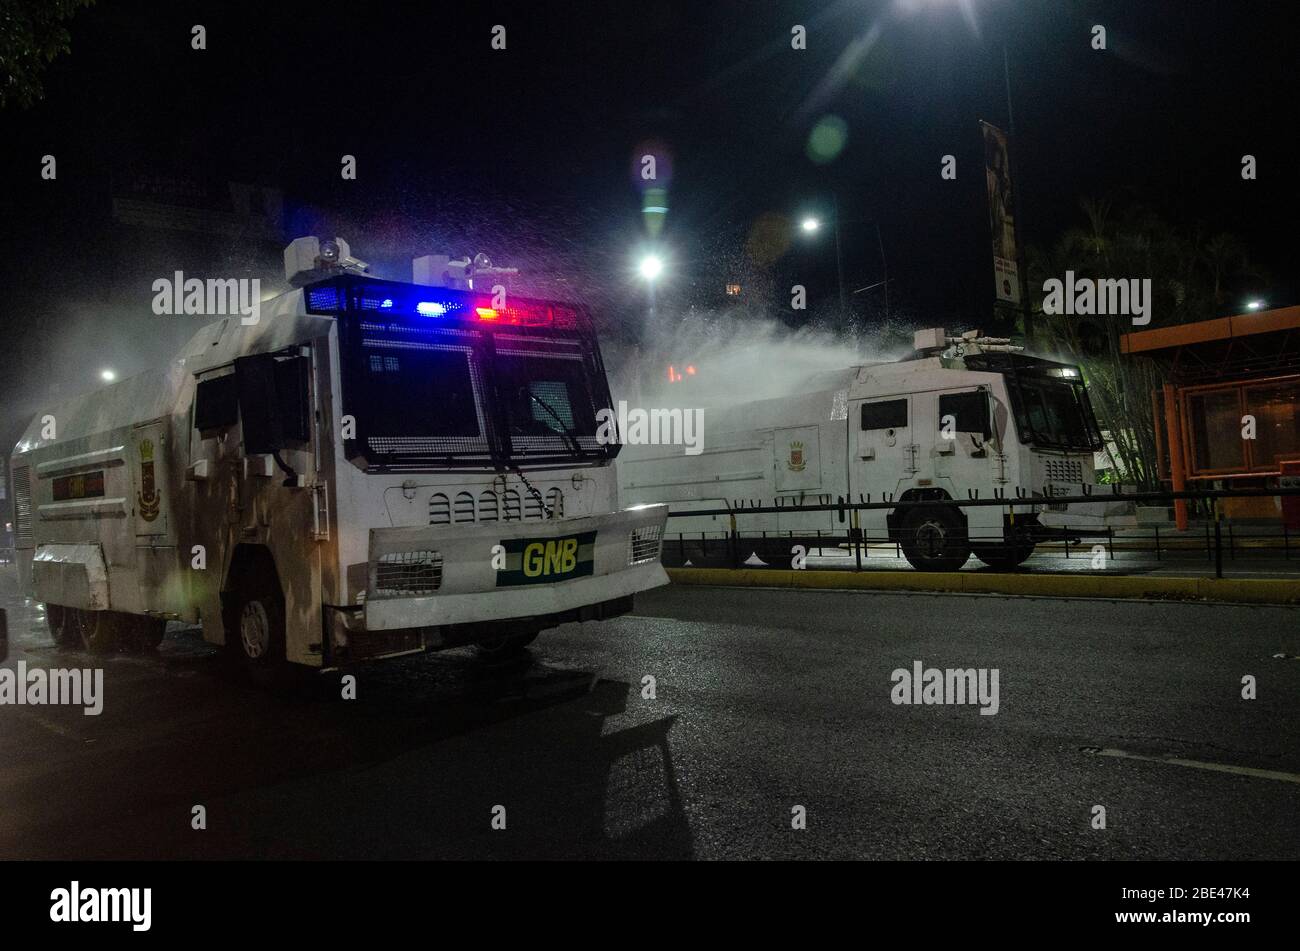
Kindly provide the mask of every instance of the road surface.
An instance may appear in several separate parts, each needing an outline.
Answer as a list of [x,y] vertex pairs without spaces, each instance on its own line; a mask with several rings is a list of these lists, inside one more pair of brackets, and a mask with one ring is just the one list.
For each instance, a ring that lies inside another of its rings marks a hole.
[[[667,588],[639,597],[636,615],[546,633],[519,662],[489,667],[465,649],[357,669],[356,700],[342,700],[339,677],[317,677],[283,694],[233,680],[195,632],[174,625],[158,655],[102,658],[52,648],[37,608],[8,589],[12,654],[7,666],[104,667],[104,712],[86,717],[80,707],[0,706],[0,858],[434,858],[1297,859],[1300,844],[1300,610],[1266,607],[752,589]],[[998,670],[998,713],[982,716],[978,705],[895,705],[892,672],[922,666]],[[1244,676],[1255,677],[1257,700],[1241,699]],[[806,810],[806,829],[791,829],[795,807]],[[206,829],[192,829],[195,806],[203,806]],[[505,829],[491,828],[496,806],[504,807]],[[1105,829],[1093,828],[1096,805],[1105,808]]]

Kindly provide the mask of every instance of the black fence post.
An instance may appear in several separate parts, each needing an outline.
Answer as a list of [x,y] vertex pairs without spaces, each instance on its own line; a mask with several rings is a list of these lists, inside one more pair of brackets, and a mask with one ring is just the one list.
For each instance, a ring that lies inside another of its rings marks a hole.
[[1157,562],[1161,560],[1160,536],[1159,531],[1159,526],[1158,524],[1154,526],[1155,532],[1155,551]]
[[855,509],[851,511],[851,533],[853,540],[852,542],[855,556],[855,571],[861,571],[862,567],[862,534],[860,524],[860,513]]
[[1211,512],[1214,520],[1215,560],[1215,574],[1216,578],[1222,578],[1222,537],[1217,500],[1211,502]]

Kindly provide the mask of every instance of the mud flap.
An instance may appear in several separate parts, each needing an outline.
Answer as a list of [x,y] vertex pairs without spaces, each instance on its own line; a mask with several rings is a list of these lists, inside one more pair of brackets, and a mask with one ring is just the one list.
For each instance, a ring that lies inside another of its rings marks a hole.
[[34,598],[44,603],[88,610],[107,610],[111,608],[107,572],[101,547],[97,544],[44,544],[37,547],[32,564]]

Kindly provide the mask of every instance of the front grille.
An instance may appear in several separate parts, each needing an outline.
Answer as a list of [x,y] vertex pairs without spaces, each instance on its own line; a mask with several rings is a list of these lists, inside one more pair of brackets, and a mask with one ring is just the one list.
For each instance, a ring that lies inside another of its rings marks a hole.
[[376,593],[381,595],[433,594],[440,586],[442,578],[442,557],[438,551],[418,550],[380,555],[376,569]]
[[15,518],[14,529],[15,546],[21,548],[31,547],[33,543],[32,514],[33,510],[31,496],[30,471],[27,466],[13,468],[13,485]]
[[545,508],[540,500],[530,492],[523,494],[511,488],[500,497],[491,490],[482,491],[477,499],[469,492],[463,491],[450,498],[446,493],[436,492],[430,496],[428,506],[428,525],[463,523],[527,520],[546,520],[546,507],[550,510],[552,519],[564,516],[564,495],[558,487],[551,487],[544,493]]
[[451,522],[450,503],[446,495],[441,493],[434,493],[429,500],[429,525],[446,524]]
[[1083,482],[1082,462],[1076,460],[1050,459],[1045,461],[1045,471],[1047,482]]
[[662,530],[660,526],[650,526],[634,529],[629,535],[629,566],[648,563],[659,560]]
[[466,492],[462,492],[457,494],[454,507],[454,521],[458,522],[475,522],[475,505],[473,496]]

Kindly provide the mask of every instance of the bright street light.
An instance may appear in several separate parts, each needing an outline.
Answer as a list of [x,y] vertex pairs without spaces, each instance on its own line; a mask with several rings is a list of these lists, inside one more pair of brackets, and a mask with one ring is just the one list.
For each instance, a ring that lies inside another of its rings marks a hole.
[[642,277],[648,281],[653,281],[661,275],[663,271],[663,262],[657,255],[651,254],[646,254],[641,260],[638,267],[639,272]]
[[820,221],[814,217],[806,217],[801,222],[800,226],[802,231],[806,233],[812,233],[817,231],[820,226]]
[[1265,302],[1261,300],[1256,299],[1248,302],[1246,306],[1248,310],[1255,311],[1262,309],[1265,306]]
[[116,373],[110,369],[103,369],[100,374],[101,379],[106,382],[113,382],[116,378]]

